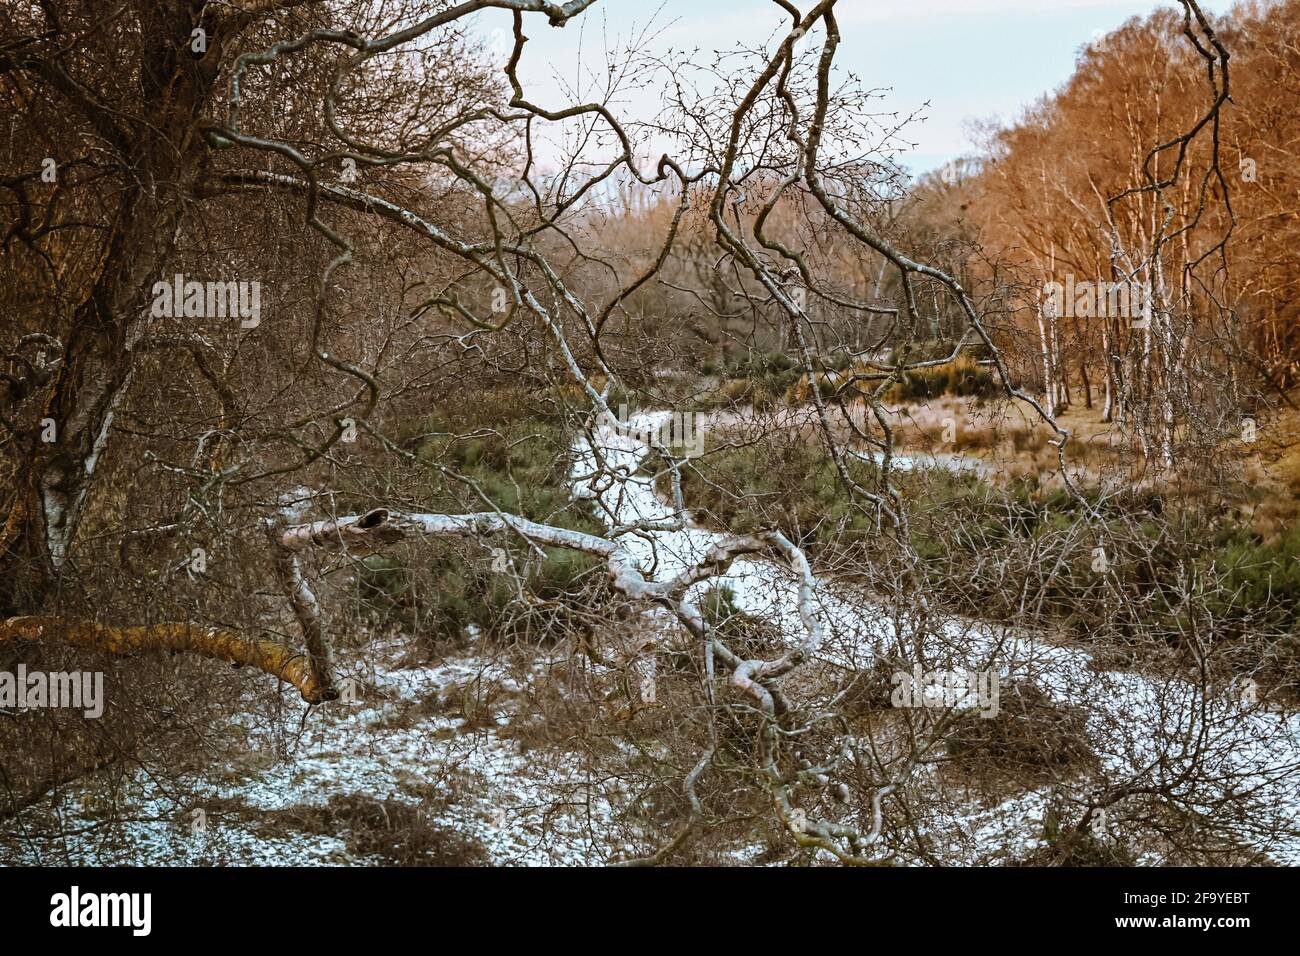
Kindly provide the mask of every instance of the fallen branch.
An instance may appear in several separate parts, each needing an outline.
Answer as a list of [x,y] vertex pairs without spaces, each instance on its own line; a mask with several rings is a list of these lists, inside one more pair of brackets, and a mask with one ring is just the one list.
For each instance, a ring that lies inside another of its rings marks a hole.
[[276,642],[246,639],[230,632],[183,622],[177,622],[131,627],[116,627],[90,622],[70,622],[55,616],[22,616],[0,621],[0,642],[12,639],[42,641],[57,640],[76,646],[123,656],[150,650],[191,653],[241,666],[251,666],[295,687],[309,704],[318,704],[331,696],[318,680],[310,658]]

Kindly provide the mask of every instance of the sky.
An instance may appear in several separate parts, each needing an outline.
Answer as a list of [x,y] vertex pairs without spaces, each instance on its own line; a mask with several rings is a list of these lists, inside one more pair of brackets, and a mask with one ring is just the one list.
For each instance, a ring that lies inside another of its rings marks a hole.
[[[975,151],[970,121],[1013,120],[1027,106],[1059,86],[1072,74],[1078,49],[1134,16],[1144,16],[1159,7],[1182,10],[1177,0],[841,0],[836,9],[842,38],[836,63],[858,75],[866,87],[890,89],[879,108],[906,114],[929,102],[926,121],[911,125],[904,137],[917,145],[900,160],[916,174]],[[603,71],[605,36],[625,42],[654,18],[654,49],[727,49],[738,41],[761,42],[789,19],[772,0],[601,0],[563,29],[550,28],[541,17],[526,18],[525,31],[529,38],[520,72],[531,100],[547,107],[567,102],[555,70],[572,79],[579,62]],[[657,92],[639,89],[626,95],[615,111],[625,116],[656,112]],[[509,47],[509,14],[483,13],[479,29]],[[1206,13],[1225,13],[1232,0],[1201,0]],[[806,11],[808,2],[794,4]]]

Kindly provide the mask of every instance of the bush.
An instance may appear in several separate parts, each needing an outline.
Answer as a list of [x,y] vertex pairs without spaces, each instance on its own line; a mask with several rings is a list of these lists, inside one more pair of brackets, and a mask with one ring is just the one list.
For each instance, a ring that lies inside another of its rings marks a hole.
[[1062,776],[1097,765],[1089,744],[1086,713],[1083,708],[1059,706],[1040,688],[1032,684],[1014,684],[999,690],[999,711],[995,717],[968,715],[955,721],[952,733],[946,739],[947,751],[957,767],[971,774],[993,774],[1010,777],[1019,783],[1038,784],[1060,780]]
[[[563,605],[600,563],[598,558],[566,549],[545,549],[545,561],[529,555],[516,538],[503,536],[491,542],[495,555],[477,545],[445,540],[421,543],[417,549],[396,549],[364,559],[357,573],[357,611],[430,638],[459,637],[471,623],[486,633],[517,634],[521,628],[537,638],[564,626]],[[534,399],[517,389],[494,389],[475,394],[473,402],[446,402],[405,431],[417,457],[469,479],[498,509],[540,522],[590,533],[603,533],[604,526],[593,513],[589,502],[571,500],[568,476],[573,436]],[[488,507],[474,489],[441,471],[427,473],[429,509],[451,512],[482,511]],[[489,567],[500,551],[516,554],[510,568],[522,575],[522,582]],[[557,604],[541,615],[519,599],[520,587],[539,601]]]
[[[700,516],[742,534],[773,525],[784,529],[801,546],[826,542],[842,531],[867,533],[874,523],[847,500],[834,464],[816,444],[810,446],[800,435],[793,435],[771,444],[727,448],[693,460],[682,472],[683,490],[689,507]],[[853,480],[869,484],[878,469],[866,462],[851,458],[846,463]]]
[[889,400],[893,402],[925,400],[937,398],[946,395],[982,397],[994,397],[999,393],[1001,386],[991,367],[980,365],[970,354],[963,354],[953,361],[942,365],[904,372],[902,379],[889,391]]
[[490,855],[480,841],[455,829],[433,822],[432,815],[442,808],[442,801],[428,800],[418,805],[395,799],[378,800],[362,794],[333,795],[325,805],[292,807],[276,812],[276,816],[296,829],[311,834],[344,837],[350,852],[361,856],[377,858],[390,865],[455,867],[491,865]]
[[742,610],[736,605],[733,593],[729,587],[714,585],[707,590],[701,599],[700,605],[702,614],[718,638],[734,652],[747,659],[768,656],[782,646],[781,630],[771,623],[752,616]]
[[1199,559],[1198,565],[1203,573],[1213,573],[1218,579],[1222,596],[1215,606],[1219,616],[1237,616],[1247,609],[1270,608],[1274,625],[1294,631],[1300,623],[1300,524],[1285,531],[1276,544],[1265,544],[1257,533],[1242,527],[1234,527],[1220,533],[1215,547]]

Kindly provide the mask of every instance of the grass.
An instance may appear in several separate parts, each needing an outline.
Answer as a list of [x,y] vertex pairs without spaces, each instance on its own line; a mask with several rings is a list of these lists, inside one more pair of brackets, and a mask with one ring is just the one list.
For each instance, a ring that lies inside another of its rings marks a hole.
[[[865,532],[873,526],[872,520],[847,501],[833,463],[816,447],[797,434],[783,433],[764,443],[726,447],[693,460],[682,472],[684,496],[697,517],[707,523],[743,534],[767,527],[780,527],[802,546],[827,541],[845,532]],[[856,482],[870,483],[877,469],[868,463],[849,458],[845,465]],[[715,445],[726,438],[715,433]],[[661,477],[661,491],[665,491],[666,477]]]
[[996,774],[1026,786],[1037,786],[1059,780],[1097,766],[1098,761],[1089,744],[1086,712],[1080,707],[1066,707],[1053,702],[1050,695],[1032,683],[1017,683],[999,688],[999,713],[992,718],[974,717],[957,721],[945,741],[951,768],[967,774]]
[[[1300,523],[1267,537],[1232,509],[1143,485],[1086,496],[1102,520],[1089,521],[1085,507],[1064,488],[1029,477],[994,481],[976,474],[933,470],[894,473],[893,480],[910,510],[906,544],[920,562],[902,562],[915,583],[957,612],[1000,622],[1055,627],[1089,640],[1100,634],[1116,644],[1161,642],[1173,647],[1207,631],[1216,647],[1261,650],[1273,684],[1287,693],[1300,690]],[[853,507],[828,456],[807,434],[792,430],[767,435],[760,443],[740,441],[739,433],[713,432],[712,452],[691,462],[682,475],[687,504],[705,525],[743,532],[779,526],[826,565],[869,583],[887,579],[900,556],[896,546],[877,533],[872,516]],[[875,491],[876,465],[854,460],[848,467],[855,482]],[[1096,570],[1097,548],[1105,555],[1105,571]]]
[[1300,410],[1287,407],[1271,420],[1260,424],[1258,442],[1245,462],[1245,477],[1252,487],[1253,497],[1250,508],[1251,523],[1270,543],[1279,540],[1285,530],[1300,521]]
[[[415,631],[429,638],[460,637],[470,625],[497,636],[560,636],[568,623],[567,602],[585,588],[599,560],[567,549],[543,548],[544,560],[517,538],[503,537],[490,541],[491,548],[451,541],[421,542],[417,549],[395,549],[363,559],[357,575],[356,608],[364,616]],[[586,503],[571,501],[568,479],[572,434],[554,413],[555,406],[514,388],[482,391],[469,400],[447,401],[404,429],[403,443],[415,447],[415,457],[469,479],[478,490],[437,470],[426,470],[421,497],[439,510],[455,512],[490,510],[478,491],[498,509],[540,522],[597,534],[604,528]]]
[[1001,393],[1002,387],[990,367],[981,365],[970,354],[962,354],[952,361],[942,365],[913,370],[904,373],[901,381],[895,384],[888,393],[888,400],[893,403],[934,399],[945,395],[962,396],[993,397]]
[[310,835],[344,837],[350,853],[361,857],[376,858],[389,865],[453,867],[490,865],[490,856],[482,843],[461,831],[435,822],[434,815],[446,807],[446,798],[431,797],[416,805],[394,798],[379,800],[364,794],[332,795],[324,805],[301,805],[263,813],[267,828],[279,827]]
[[[745,360],[714,369],[721,381],[716,388],[700,400],[703,407],[728,407],[746,403],[761,412],[778,404],[799,405],[812,401],[812,386],[801,363],[783,352],[756,353]],[[892,403],[932,399],[946,395],[990,397],[999,394],[1001,386],[988,366],[980,364],[977,353],[967,350],[952,361],[939,366],[909,371],[886,393],[885,400]],[[872,391],[879,382],[880,371],[858,363],[845,353],[819,358],[816,381],[823,398],[829,399],[842,390],[849,376],[857,374],[872,377],[849,387],[847,398],[855,399]],[[908,354],[907,361],[931,360],[951,353],[953,344],[936,342]]]

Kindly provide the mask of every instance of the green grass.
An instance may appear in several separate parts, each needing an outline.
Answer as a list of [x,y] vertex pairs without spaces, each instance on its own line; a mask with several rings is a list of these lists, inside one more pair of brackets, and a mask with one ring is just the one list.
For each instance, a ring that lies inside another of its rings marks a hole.
[[[1103,632],[1116,641],[1154,637],[1176,646],[1197,632],[1217,643],[1264,640],[1291,682],[1300,672],[1300,527],[1291,527],[1272,545],[1227,509],[1178,507],[1160,492],[1146,489],[1089,500],[1102,519],[1089,522],[1085,507],[1067,491],[1023,479],[998,488],[973,473],[952,474],[939,469],[892,476],[908,507],[908,545],[920,560],[907,566],[907,576],[956,612],[1012,624],[1057,625],[1084,638]],[[770,527],[781,528],[816,558],[835,561],[836,568],[860,568],[863,580],[886,579],[900,555],[896,545],[877,533],[873,518],[850,505],[830,458],[817,446],[780,438],[758,445],[722,449],[693,461],[682,473],[687,504],[709,526],[744,532]],[[876,465],[854,461],[849,467],[855,482],[876,492]],[[1107,564],[1104,574],[1093,568],[1096,548],[1103,548]]]
[[[833,464],[820,450],[796,439],[781,443],[731,448],[693,460],[683,471],[683,490],[689,507],[709,524],[742,533],[769,527],[779,527],[804,547],[826,542],[843,533],[865,532],[874,526],[872,520],[849,502]],[[850,458],[846,465],[854,480],[869,486],[876,471],[873,465]]]
[[[471,624],[498,636],[544,633],[553,636],[566,625],[565,603],[580,592],[600,565],[598,558],[566,549],[543,548],[543,560],[517,536],[489,538],[484,548],[453,541],[420,542],[418,555],[395,550],[372,556],[360,563],[357,596],[360,611],[433,637],[457,636]],[[586,502],[571,502],[568,481],[572,435],[546,405],[514,390],[485,391],[468,400],[445,403],[403,430],[408,442],[414,441],[416,457],[468,479],[501,511],[556,526],[597,534],[605,529]],[[428,509],[456,513],[492,510],[471,486],[430,467],[423,476]],[[492,564],[502,550],[511,556],[510,574],[491,569]]]

